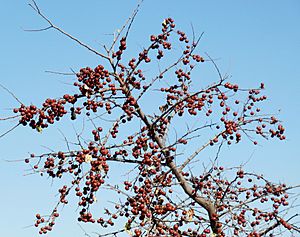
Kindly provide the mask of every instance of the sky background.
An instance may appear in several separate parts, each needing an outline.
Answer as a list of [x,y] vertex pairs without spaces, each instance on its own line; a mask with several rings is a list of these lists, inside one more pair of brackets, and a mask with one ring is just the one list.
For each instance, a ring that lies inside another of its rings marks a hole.
[[[151,34],[159,31],[162,20],[167,17],[175,18],[177,26],[191,34],[191,23],[197,34],[205,32],[199,46],[200,52],[206,52],[216,59],[221,71],[232,76],[231,80],[247,88],[265,82],[268,99],[265,103],[268,110],[277,113],[280,109],[279,118],[285,122],[287,140],[283,142],[273,140],[264,142],[258,147],[248,145],[225,152],[222,158],[225,164],[236,164],[247,160],[253,154],[247,168],[264,174],[272,180],[292,184],[300,183],[299,172],[300,162],[299,158],[300,72],[299,62],[300,48],[300,2],[296,0],[281,1],[277,0],[227,1],[202,1],[197,0],[175,1],[167,0],[163,1],[145,0],[132,28],[130,40],[132,50],[139,50]],[[71,68],[75,70],[87,66],[93,67],[102,62],[97,57],[57,32],[52,30],[34,33],[26,32],[22,29],[36,29],[46,27],[46,23],[27,5],[28,1],[5,0],[1,3],[0,25],[1,29],[0,46],[0,83],[6,86],[25,104],[39,104],[46,98],[59,96],[73,89],[69,84],[73,82],[72,78],[45,73],[46,70],[69,72]],[[22,159],[32,152],[46,151],[43,146],[62,149],[64,145],[57,129],[54,128],[40,134],[25,128],[20,127],[0,140],[0,183],[1,189],[0,202],[1,211],[0,220],[0,236],[20,237],[38,236],[35,227],[23,228],[32,224],[36,212],[49,213],[56,200],[55,194],[58,186],[52,185],[50,180],[36,176],[23,176],[27,167],[24,163],[9,162],[5,160]],[[101,43],[110,42],[112,33],[122,25],[135,8],[137,1],[111,0],[68,1],[51,0],[53,1],[38,1],[39,6],[47,16],[51,18],[56,25],[97,49],[101,50]],[[74,208],[66,207],[54,231],[48,236],[85,236],[75,221],[77,216]],[[9,109],[19,105],[5,90],[0,90],[0,118],[10,114]],[[198,76],[208,84],[216,79],[216,73],[208,64]],[[0,132],[5,131],[15,123],[0,121]],[[88,230],[94,227],[84,226]]]

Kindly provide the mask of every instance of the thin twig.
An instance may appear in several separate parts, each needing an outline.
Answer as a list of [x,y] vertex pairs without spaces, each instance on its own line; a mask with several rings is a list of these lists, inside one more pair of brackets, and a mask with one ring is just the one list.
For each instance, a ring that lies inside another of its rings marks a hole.
[[127,38],[129,31],[134,20],[139,10],[141,3],[142,5],[143,0],[141,0],[138,4],[134,11],[133,12],[131,16],[131,17],[128,18],[125,23],[122,27],[118,32],[116,37],[114,39],[112,44],[109,49],[107,49],[105,50],[109,53],[111,53],[111,50],[112,52],[114,46],[119,38],[121,34],[127,25],[128,25],[127,31],[125,35],[125,38]]
[[20,123],[18,123],[18,124],[14,126],[10,129],[4,133],[0,135],[0,138],[4,137],[5,135],[12,131],[20,125]]
[[37,13],[40,16],[46,21],[47,21],[49,25],[50,26],[39,30],[25,30],[28,31],[36,31],[47,30],[52,28],[58,31],[72,40],[76,42],[80,45],[97,55],[103,58],[108,60],[108,61],[112,62],[112,60],[110,57],[103,54],[90,47],[90,46],[84,43],[70,34],[66,32],[52,23],[52,21],[43,14],[39,8],[35,0],[32,0],[33,4],[34,5],[30,4],[28,5],[33,8]]
[[1,87],[9,93],[16,101],[22,105],[23,104],[10,90],[0,83],[0,87]]

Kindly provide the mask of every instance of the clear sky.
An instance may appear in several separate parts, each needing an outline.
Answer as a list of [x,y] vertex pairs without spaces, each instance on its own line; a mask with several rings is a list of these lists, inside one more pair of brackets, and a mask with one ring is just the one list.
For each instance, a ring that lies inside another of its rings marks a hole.
[[[167,0],[163,1],[145,0],[137,17],[130,38],[131,48],[139,49],[151,34],[159,31],[162,20],[166,17],[173,17],[180,28],[191,33],[191,23],[197,33],[205,32],[200,44],[200,51],[209,53],[217,62],[223,72],[232,75],[231,81],[235,81],[245,87],[257,86],[261,81],[265,82],[268,96],[267,109],[274,112],[280,111],[279,116],[284,122],[287,138],[286,142],[268,141],[257,147],[249,145],[238,148],[233,148],[233,152],[224,154],[222,160],[242,162],[246,160],[254,153],[247,169],[263,173],[272,180],[293,184],[300,183],[299,172],[300,163],[299,159],[300,73],[299,61],[300,49],[300,2],[296,0],[264,0],[241,1],[237,0],[217,1],[188,0],[182,1]],[[27,5],[28,1],[6,0],[1,3],[0,25],[1,29],[0,46],[0,83],[6,86],[26,104],[40,104],[46,97],[56,97],[70,90],[70,78],[45,73],[46,70],[61,71],[77,70],[81,67],[88,66],[93,67],[101,62],[97,57],[73,42],[53,30],[35,33],[26,32],[22,29],[35,29],[47,26],[43,20]],[[54,148],[63,148],[62,140],[57,129],[53,128],[41,135],[26,128],[19,128],[0,140],[0,184],[1,188],[0,203],[1,210],[0,221],[0,236],[21,237],[37,236],[35,227],[23,228],[33,223],[35,212],[40,211],[47,214],[55,202],[56,184],[52,186],[50,180],[36,176],[23,176],[27,167],[24,163],[12,163],[4,161],[26,157],[29,152],[45,151],[42,145]],[[137,1],[106,0],[72,1],[51,0],[53,1],[37,1],[41,8],[58,26],[96,48],[101,50],[101,43],[109,42],[111,38],[110,34],[120,27],[135,8]],[[84,236],[75,220],[77,216],[74,208],[66,207],[54,231],[48,236]],[[10,112],[6,109],[19,105],[5,90],[0,90],[0,114],[4,116]],[[211,78],[216,78],[215,72],[205,70],[200,76],[209,83]],[[1,133],[11,126],[14,122],[0,122]]]

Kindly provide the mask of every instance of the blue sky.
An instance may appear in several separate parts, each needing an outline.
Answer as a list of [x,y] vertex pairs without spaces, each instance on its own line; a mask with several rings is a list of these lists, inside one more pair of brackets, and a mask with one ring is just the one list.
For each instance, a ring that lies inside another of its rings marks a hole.
[[[280,109],[279,118],[284,121],[287,138],[286,142],[266,141],[260,146],[254,147],[250,145],[234,148],[229,152],[225,150],[223,160],[228,160],[228,164],[246,160],[254,154],[247,168],[264,174],[274,180],[294,184],[299,183],[299,144],[299,126],[300,104],[298,99],[300,92],[300,69],[299,65],[300,45],[300,2],[296,0],[278,1],[260,0],[246,1],[231,0],[225,1],[202,1],[197,0],[175,1],[167,0],[163,1],[145,0],[133,26],[130,41],[132,50],[138,50],[152,33],[158,32],[162,20],[166,17],[173,17],[180,28],[191,34],[191,23],[197,34],[205,32],[200,44],[200,52],[208,52],[217,62],[222,72],[226,72],[232,76],[231,80],[245,87],[257,86],[262,80],[266,85],[266,93],[269,99],[265,106],[268,111],[276,112]],[[27,1],[12,0],[2,2],[0,20],[1,32],[0,57],[1,83],[11,90],[25,104],[40,104],[42,100],[48,97],[56,97],[72,90],[70,85],[72,78],[45,73],[46,70],[61,71],[77,70],[81,67],[88,66],[93,67],[101,62],[96,56],[53,30],[35,33],[26,32],[22,29],[33,29],[46,27],[45,22],[27,5]],[[37,210],[47,213],[55,202],[56,183],[51,187],[51,181],[37,176],[23,176],[27,167],[22,163],[10,163],[5,161],[24,157],[30,152],[44,151],[42,145],[63,149],[62,138],[56,128],[39,135],[29,129],[19,128],[0,140],[0,184],[2,188],[0,199],[2,214],[0,218],[0,236],[36,236],[36,229],[23,227],[33,224],[33,219]],[[123,24],[136,5],[138,1],[95,1],[63,1],[37,1],[44,13],[52,19],[55,24],[97,49],[101,49],[101,43],[110,42],[111,34]],[[81,230],[74,221],[76,216],[74,208],[66,207],[62,218],[58,223],[54,232],[48,236],[80,236]],[[16,101],[3,90],[0,90],[0,114],[5,116],[10,112],[6,109],[17,106]],[[198,76],[205,82],[209,83],[211,79],[216,78],[216,74],[208,64]],[[1,132],[12,126],[13,122],[0,122]]]

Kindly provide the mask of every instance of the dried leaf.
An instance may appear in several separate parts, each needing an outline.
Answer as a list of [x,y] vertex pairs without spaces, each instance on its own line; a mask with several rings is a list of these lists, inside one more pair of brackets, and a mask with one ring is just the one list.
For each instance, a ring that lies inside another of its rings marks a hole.
[[88,155],[85,155],[85,162],[88,163],[92,160],[92,156],[90,154],[86,154]]
[[194,209],[190,209],[190,211],[189,209],[187,213],[188,215],[189,221],[192,221],[194,216]]

